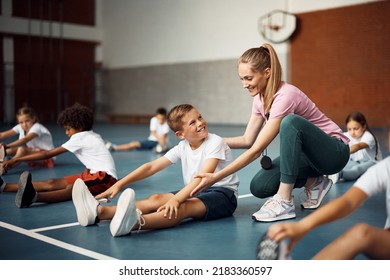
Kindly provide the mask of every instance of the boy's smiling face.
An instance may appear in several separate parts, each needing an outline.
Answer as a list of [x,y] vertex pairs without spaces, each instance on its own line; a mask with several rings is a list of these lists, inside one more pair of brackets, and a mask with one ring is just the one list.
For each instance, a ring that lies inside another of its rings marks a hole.
[[193,149],[195,149],[201,145],[208,134],[208,129],[207,124],[200,113],[194,108],[185,115],[182,119],[182,129],[176,132],[175,135],[181,139],[186,139],[190,144]]

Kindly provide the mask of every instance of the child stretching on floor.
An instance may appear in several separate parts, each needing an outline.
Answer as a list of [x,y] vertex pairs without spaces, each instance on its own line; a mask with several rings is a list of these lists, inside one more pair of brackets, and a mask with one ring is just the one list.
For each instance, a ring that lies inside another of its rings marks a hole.
[[148,138],[149,139],[133,141],[128,143],[118,145],[110,142],[106,142],[106,147],[111,151],[129,151],[134,149],[149,150],[154,149],[155,152],[160,153],[166,152],[169,148],[168,147],[168,137],[169,127],[167,123],[167,112],[165,108],[158,108],[156,111],[155,116],[151,118],[150,123],[150,134]]
[[353,181],[357,179],[372,166],[382,159],[382,155],[376,138],[369,128],[366,118],[361,112],[352,112],[347,116],[346,120],[347,132],[343,133],[350,139],[349,145],[350,149],[350,158],[346,166],[339,172],[329,176],[330,179],[335,183],[340,180]]
[[[212,172],[217,171],[230,163],[232,159],[230,148],[226,145],[222,138],[214,134],[209,134],[206,122],[193,106],[186,104],[175,106],[168,114],[168,125],[182,141],[163,156],[138,168],[119,181],[106,191],[94,198],[87,189],[83,181],[77,180],[73,188],[73,200],[80,225],[85,226],[93,224],[100,220],[112,220],[110,224],[110,231],[113,236],[119,236],[129,234],[132,229],[159,229],[177,226],[183,219],[210,220],[226,217],[233,214],[237,206],[238,177],[233,173],[194,197],[189,196],[191,192],[201,179],[194,179],[194,175],[200,172]],[[125,189],[119,198],[117,206],[101,206],[96,199],[114,197],[127,185],[149,177],[181,159],[183,176],[185,185],[181,190],[173,193],[154,194],[143,200],[135,201],[134,191],[130,188]]]
[[[6,154],[15,158],[19,158],[23,156],[35,153],[39,151],[45,151],[53,149],[54,147],[51,133],[47,128],[38,122],[38,118],[34,110],[29,107],[22,107],[17,112],[16,116],[18,124],[11,129],[1,132],[0,133],[0,140],[12,137],[18,134],[18,138],[19,139],[7,144],[3,143],[0,144],[0,175],[7,172],[2,163],[5,159]],[[32,161],[28,162],[28,166],[39,167],[43,167],[52,168],[54,165],[53,157],[49,159]]]
[[36,202],[46,202],[50,203],[70,200],[72,197],[72,188],[75,181],[79,178],[84,181],[91,193],[96,195],[106,190],[117,181],[117,175],[114,161],[104,142],[100,136],[92,131],[94,119],[92,110],[77,103],[66,109],[59,115],[58,124],[64,127],[66,135],[71,138],[61,146],[48,151],[44,151],[18,158],[14,158],[4,162],[4,167],[9,168],[22,161],[28,161],[48,159],[66,152],[71,152],[84,164],[86,169],[83,173],[67,176],[63,178],[58,178],[41,181],[32,182],[31,174],[26,171],[21,174],[19,183],[7,184],[0,177],[0,186],[2,186],[2,191],[11,192],[17,192],[15,201],[18,208],[27,207]]

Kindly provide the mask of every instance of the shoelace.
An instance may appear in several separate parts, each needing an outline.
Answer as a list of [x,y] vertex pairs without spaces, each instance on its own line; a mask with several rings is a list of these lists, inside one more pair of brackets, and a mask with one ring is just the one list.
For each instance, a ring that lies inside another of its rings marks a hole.
[[136,209],[138,218],[138,223],[139,225],[137,233],[141,230],[142,226],[144,226],[146,222],[145,221],[145,220],[142,215],[142,212],[138,209]]
[[281,206],[281,202],[280,201],[273,198],[272,198],[268,200],[267,200],[263,207],[264,209],[271,210],[275,208],[275,207],[279,207]]

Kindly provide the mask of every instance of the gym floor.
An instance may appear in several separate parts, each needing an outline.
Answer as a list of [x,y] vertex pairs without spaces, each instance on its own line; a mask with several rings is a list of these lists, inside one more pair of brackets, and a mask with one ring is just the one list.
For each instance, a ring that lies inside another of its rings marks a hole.
[[[20,209],[15,206],[15,193],[0,193],[0,260],[80,260],[103,259],[138,260],[254,260],[256,246],[260,237],[271,224],[252,221],[251,216],[266,201],[252,196],[249,190],[250,181],[260,167],[258,160],[238,172],[240,181],[238,207],[233,216],[215,221],[184,222],[175,228],[160,230],[134,232],[127,236],[112,238],[109,229],[109,222],[104,221],[89,227],[78,226],[75,210],[72,201],[52,204],[34,204],[30,207]],[[378,195],[369,199],[357,211],[347,218],[318,228],[308,234],[292,251],[292,259],[307,260],[327,244],[336,238],[352,225],[359,222],[363,222],[379,227],[384,227],[386,216],[384,195]],[[30,168],[24,163],[2,176],[6,182],[17,182],[20,175],[25,169],[31,171],[33,181],[64,176],[81,172],[85,169],[72,153],[67,153],[57,157],[55,167],[51,169],[37,168]],[[130,186],[135,190],[137,199],[142,199],[153,193],[174,191],[182,187],[181,165],[177,164],[149,178]],[[94,131],[101,134],[103,138],[117,144],[146,138],[149,134],[147,125],[96,124]],[[136,151],[113,153],[119,179],[142,164],[161,156],[149,151]],[[209,125],[209,131],[223,136],[241,135],[244,131],[245,126]],[[345,192],[354,182],[342,182],[334,185],[323,201],[325,203],[336,198]],[[68,140],[63,130],[55,124],[46,126],[52,131],[55,147]],[[294,193],[297,216],[295,222],[314,211],[301,209],[299,196],[303,189],[295,189]],[[383,128],[374,131],[379,139],[384,156],[388,156],[387,145],[387,132]],[[272,158],[278,155],[279,142],[277,137],[268,149],[268,155]],[[171,133],[170,138],[171,144],[176,144],[179,140]],[[233,150],[234,157],[238,156],[243,150]],[[12,127],[3,125],[1,131]],[[117,204],[118,195],[111,203]],[[356,259],[366,259],[363,255]]]

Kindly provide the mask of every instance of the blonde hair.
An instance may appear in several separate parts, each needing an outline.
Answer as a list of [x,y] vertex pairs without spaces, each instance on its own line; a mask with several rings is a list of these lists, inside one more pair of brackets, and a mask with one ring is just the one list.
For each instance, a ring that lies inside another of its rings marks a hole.
[[270,75],[266,87],[264,95],[264,104],[265,114],[268,114],[272,104],[274,95],[277,92],[281,85],[282,69],[277,55],[273,47],[269,44],[264,44],[258,48],[252,48],[244,52],[238,61],[238,64],[242,63],[246,63],[251,65],[251,69],[256,72],[260,72],[266,70],[264,69],[270,68]]
[[188,104],[182,104],[174,107],[170,110],[167,116],[167,122],[172,131],[175,132],[182,130],[183,126],[183,122],[182,120],[184,116],[194,108],[192,105]]

